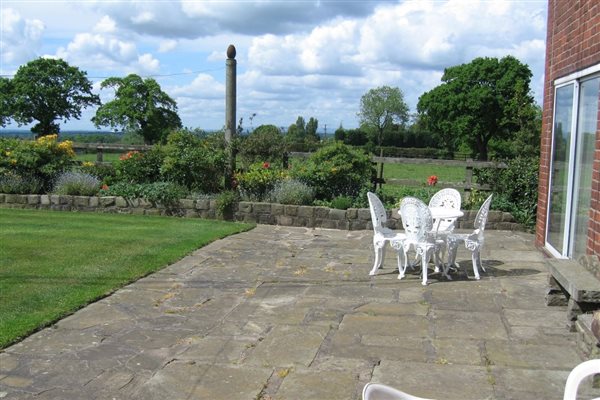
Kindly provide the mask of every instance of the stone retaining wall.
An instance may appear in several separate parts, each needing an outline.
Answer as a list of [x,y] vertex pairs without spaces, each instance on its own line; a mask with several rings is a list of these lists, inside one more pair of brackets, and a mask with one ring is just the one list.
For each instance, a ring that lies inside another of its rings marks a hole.
[[[178,208],[167,208],[142,199],[128,199],[113,196],[99,197],[48,195],[30,195],[0,194],[0,208],[23,208],[65,211],[81,211],[138,214],[143,215],[167,215],[213,219],[217,219],[216,201],[205,199],[200,200],[182,199]],[[252,202],[239,202],[229,218],[238,221],[287,226],[316,227],[349,230],[357,230],[372,229],[370,213],[369,208],[341,210],[321,207],[288,205]],[[490,211],[486,229],[512,230],[523,230],[522,226],[515,222],[510,212]],[[459,220],[459,228],[471,229],[477,210],[465,212],[465,216]],[[388,227],[401,230],[402,226],[397,210],[388,210]]]

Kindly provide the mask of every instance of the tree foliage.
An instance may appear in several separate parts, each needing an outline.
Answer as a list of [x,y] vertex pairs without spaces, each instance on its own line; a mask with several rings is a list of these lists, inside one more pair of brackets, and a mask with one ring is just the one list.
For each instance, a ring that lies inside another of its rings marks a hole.
[[165,142],[167,136],[170,131],[181,128],[181,121],[178,115],[176,102],[167,94],[161,90],[160,85],[152,78],[144,79],[134,73],[123,78],[113,77],[104,80],[101,85],[101,89],[109,87],[115,89],[115,98],[99,107],[92,121],[97,127],[102,126],[120,127],[127,130],[137,131],[144,137],[144,141],[148,144],[160,142]]
[[392,128],[394,124],[404,125],[408,121],[409,113],[409,109],[404,99],[402,91],[396,87],[382,86],[370,90],[360,98],[360,109],[358,113],[359,121],[362,127],[369,129],[376,134],[376,145],[382,146],[385,131]]
[[60,128],[56,120],[66,121],[71,118],[80,119],[82,109],[100,103],[99,97],[92,93],[92,83],[86,78],[86,73],[60,59],[53,59],[39,58],[19,67],[11,82],[13,96],[12,119],[20,125],[38,121],[38,123],[30,130],[40,136],[58,133]]
[[273,125],[260,125],[247,136],[243,141],[240,147],[239,154],[240,158],[248,165],[257,162],[268,162],[272,163],[277,162],[281,163],[285,152],[285,145],[283,136],[278,128]]
[[493,58],[477,58],[469,63],[447,68],[442,77],[443,83],[420,97],[417,108],[423,120],[450,152],[455,151],[462,144],[467,145],[480,160],[488,160],[489,146],[491,139],[501,141],[513,139],[514,135],[534,118],[536,112],[532,112],[534,105],[529,86],[532,74],[529,67],[510,55],[501,59]]
[[8,78],[4,78],[0,77],[0,127],[5,127],[12,115],[12,106],[14,102],[12,98],[13,94],[12,83]]

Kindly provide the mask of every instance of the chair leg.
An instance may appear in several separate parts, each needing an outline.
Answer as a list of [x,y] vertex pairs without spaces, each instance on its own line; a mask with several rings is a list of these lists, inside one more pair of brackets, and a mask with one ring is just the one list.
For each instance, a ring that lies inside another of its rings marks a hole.
[[374,265],[372,269],[369,274],[371,276],[375,275],[377,271],[380,267],[382,263],[382,254],[381,254],[383,250],[382,248],[376,245],[374,245],[375,258]]
[[398,279],[402,279],[405,275],[406,268],[407,264],[407,256],[403,249],[397,249],[397,253],[398,269],[399,272]]
[[480,259],[479,254],[479,247],[477,247],[473,250],[472,255],[473,270],[476,281],[480,279],[480,276],[478,270],[478,260]]
[[425,286],[427,285],[427,276],[428,270],[427,272],[430,255],[429,250],[423,249],[421,256],[422,270],[422,285]]
[[482,248],[481,244],[478,248],[478,253],[477,251],[478,259],[478,265],[482,270],[482,271],[486,272],[486,271],[482,263],[481,258],[481,246]]
[[452,267],[456,264],[455,263],[457,252],[458,244],[452,243],[454,244],[448,245],[448,268]]

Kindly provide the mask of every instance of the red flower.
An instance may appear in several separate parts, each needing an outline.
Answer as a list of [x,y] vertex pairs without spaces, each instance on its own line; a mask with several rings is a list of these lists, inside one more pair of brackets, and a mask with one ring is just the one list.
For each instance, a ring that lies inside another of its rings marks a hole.
[[437,184],[438,180],[437,176],[433,175],[431,176],[429,176],[427,180],[427,184],[430,186],[435,186]]
[[270,168],[270,163],[268,162],[264,162],[262,166],[265,170],[266,169]]
[[108,190],[109,188],[107,184],[103,184],[101,188],[103,190]]

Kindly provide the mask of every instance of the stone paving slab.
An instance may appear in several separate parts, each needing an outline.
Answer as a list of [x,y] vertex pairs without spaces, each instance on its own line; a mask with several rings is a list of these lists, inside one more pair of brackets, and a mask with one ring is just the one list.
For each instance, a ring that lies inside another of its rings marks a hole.
[[[253,230],[213,242],[172,265],[134,283],[0,352],[0,399],[134,399],[267,400],[338,399],[359,400],[363,385],[373,380],[423,397],[466,400],[473,399],[561,399],[567,374],[579,361],[574,334],[563,327],[564,307],[546,307],[544,301],[547,278],[543,255],[533,247],[534,236],[520,232],[488,231],[482,257],[486,270],[479,281],[473,280],[470,253],[460,247],[457,258],[462,268],[448,280],[430,270],[431,284],[422,287],[419,268],[409,270],[405,278],[398,281],[395,254],[389,250],[384,266],[374,277],[368,275],[373,263],[372,232],[265,226],[260,225]],[[587,386],[581,391],[597,397],[600,391]]]

